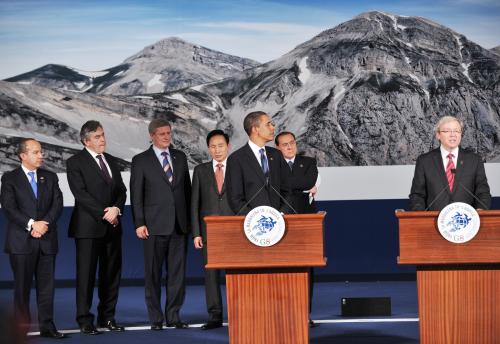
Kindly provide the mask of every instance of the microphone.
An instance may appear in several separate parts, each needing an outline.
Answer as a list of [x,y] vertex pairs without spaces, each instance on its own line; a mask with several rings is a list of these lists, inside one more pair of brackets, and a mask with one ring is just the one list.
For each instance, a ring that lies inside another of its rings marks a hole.
[[296,214],[298,214],[298,213],[291,205],[282,195],[279,191],[274,188],[272,184],[269,184],[272,190],[279,196],[281,200],[283,200],[286,205]]
[[431,207],[439,198],[444,191],[448,188],[449,188],[449,185],[445,185],[432,201],[425,209],[424,211],[428,211]]
[[[483,205],[483,209],[487,210],[489,207],[485,205],[483,201],[480,199],[466,187],[460,182],[458,182],[459,186],[460,186],[470,195],[481,204],[482,207]],[[456,170],[455,169],[451,169],[452,173],[455,174],[456,172]]]
[[236,215],[240,215],[241,211],[249,205],[266,186],[267,188],[268,182],[268,178],[266,178],[264,183],[255,193],[238,211],[236,214]]

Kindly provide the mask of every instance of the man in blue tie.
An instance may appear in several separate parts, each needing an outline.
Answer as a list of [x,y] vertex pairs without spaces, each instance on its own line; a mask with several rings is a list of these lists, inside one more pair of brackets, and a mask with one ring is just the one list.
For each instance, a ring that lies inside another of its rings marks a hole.
[[246,214],[255,207],[264,205],[272,207],[286,213],[292,211],[287,205],[289,193],[288,178],[289,168],[280,152],[274,148],[265,145],[274,139],[274,133],[275,125],[267,114],[261,111],[250,112],[245,118],[243,125],[245,131],[249,137],[248,143],[243,146],[229,156],[227,164],[228,168],[226,173],[227,189],[229,204],[236,215]]
[[63,204],[62,195],[58,185],[58,179],[55,173],[40,168],[43,163],[43,152],[39,142],[30,138],[22,138],[18,147],[18,155],[21,161],[21,166],[3,175],[2,179],[0,201],[7,220],[6,229],[5,252],[9,254],[10,262],[14,277],[14,308],[17,322],[25,333],[29,330],[30,322],[29,300],[33,276],[36,282],[39,327],[41,336],[57,339],[67,337],[57,330],[53,320],[54,278],[55,260],[58,249],[56,224],[62,210]]
[[[161,119],[155,119],[150,122],[148,129],[152,143],[149,149],[133,157],[132,161],[130,185],[133,217],[137,236],[144,242],[145,278],[145,298],[152,330],[162,330],[165,318],[167,327],[174,327],[178,329],[184,329],[189,326],[180,320],[179,312],[184,300],[185,292],[185,264],[187,248],[187,233],[191,230],[189,213],[191,196],[191,184],[186,154],[181,151],[171,147],[172,135],[172,128],[168,121]],[[162,268],[165,258],[168,272],[166,303],[164,309],[161,305],[161,286]]]

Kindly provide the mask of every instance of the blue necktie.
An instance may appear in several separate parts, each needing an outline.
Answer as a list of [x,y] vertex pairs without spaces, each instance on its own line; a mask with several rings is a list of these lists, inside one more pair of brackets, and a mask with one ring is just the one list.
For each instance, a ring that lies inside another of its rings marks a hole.
[[36,199],[37,197],[37,183],[35,179],[35,172],[28,172],[29,177],[30,175],[31,181],[30,179],[30,184],[35,196]]
[[291,160],[289,161],[288,162],[288,163],[290,170],[293,170],[293,164],[294,164]]
[[269,173],[269,167],[267,158],[265,154],[265,150],[266,149],[262,148],[258,151],[260,152],[261,162],[262,171],[263,171],[265,177],[267,178]]
[[163,152],[160,154],[164,157],[162,166],[170,183],[172,183],[173,179],[173,172],[171,167],[170,166],[168,158],[168,152]]

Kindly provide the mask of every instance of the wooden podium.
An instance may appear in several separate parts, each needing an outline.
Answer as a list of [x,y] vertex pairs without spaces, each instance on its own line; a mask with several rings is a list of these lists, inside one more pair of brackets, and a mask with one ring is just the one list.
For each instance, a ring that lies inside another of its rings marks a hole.
[[244,216],[208,216],[204,218],[207,225],[207,263],[206,268],[226,270],[226,286],[230,343],[308,343],[309,339],[308,317],[309,309],[309,267],[325,267],[323,227],[325,213],[314,214],[284,215],[286,230],[280,242],[270,247],[257,247],[246,238],[243,229]]
[[478,211],[481,222],[480,230],[472,240],[466,243],[456,244],[449,242],[441,236],[437,227],[438,211],[396,212],[399,222],[399,233],[400,249],[399,264],[408,264],[417,265],[417,278],[420,330],[420,343],[492,343],[500,343],[500,210]]

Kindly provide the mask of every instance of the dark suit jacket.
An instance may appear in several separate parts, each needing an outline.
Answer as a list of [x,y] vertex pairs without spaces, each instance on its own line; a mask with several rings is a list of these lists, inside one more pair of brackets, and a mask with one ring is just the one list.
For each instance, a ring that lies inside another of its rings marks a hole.
[[318,175],[318,170],[315,158],[297,155],[294,161],[293,168],[289,173],[289,183],[291,191],[291,197],[292,205],[298,213],[312,213],[316,212],[315,206],[315,202],[309,203],[309,194],[303,192],[311,189],[316,183]]
[[174,233],[176,220],[181,231],[187,234],[190,230],[190,220],[188,213],[190,208],[191,186],[188,165],[186,155],[181,151],[171,148],[169,149],[171,156],[173,172],[173,184],[170,183],[152,147],[133,157],[132,161],[130,185],[131,193],[131,201],[135,228],[146,225],[150,235],[169,235]]
[[[2,176],[1,194],[0,200],[7,219],[5,247],[5,252],[12,254],[30,254],[32,251],[32,242],[35,240],[40,240],[40,247],[43,253],[48,254],[56,254],[58,250],[57,233],[57,220],[61,213],[63,205],[62,194],[58,185],[58,179],[56,174],[43,169],[38,169],[37,174],[38,198],[35,198],[29,182],[21,167],[6,173]],[[49,224],[48,232],[39,239],[33,238],[30,232],[26,230],[27,223],[30,219],[47,221]]]
[[[211,215],[234,215],[227,198],[226,185],[224,182],[221,194],[218,193],[214,170],[212,161],[196,166],[193,173],[191,206],[192,226],[192,237],[202,236],[203,239],[206,240],[206,225],[202,218]],[[227,176],[227,166],[225,166],[226,171]]]
[[[69,226],[69,236],[76,238],[100,238],[106,235],[109,223],[103,219],[105,208],[115,206],[123,213],[124,206],[126,199],[126,188],[124,184],[114,156],[104,153],[105,158],[112,172],[112,183],[108,184],[105,179],[98,164],[89,152],[85,148],[83,150],[69,158],[67,161],[67,177],[69,185],[75,199],[75,204]],[[121,223],[115,229],[114,233],[121,233]]]
[[[456,172],[454,181],[453,192],[450,192],[439,147],[431,151],[418,157],[416,164],[415,171],[410,194],[410,210],[424,210],[432,203],[430,210],[441,210],[447,205],[454,202],[462,202],[467,203],[477,208],[489,209],[491,202],[491,198],[490,191],[485,173],[484,165],[480,157],[474,153],[459,149],[457,160]],[[478,202],[468,191],[474,194],[482,203]]]
[[[280,192],[283,197],[288,200],[289,196],[288,175],[289,168],[282,156],[280,151],[271,147],[265,147],[269,165],[270,172],[269,179],[269,185],[259,190],[266,182],[262,169],[260,165],[248,144],[245,145],[230,155],[227,162],[228,166],[226,173],[226,180],[229,203],[235,213],[246,214],[252,209],[258,206],[270,206],[287,214],[290,210],[286,204],[280,197],[277,192]],[[246,206],[244,205],[250,201]]]

